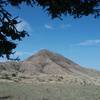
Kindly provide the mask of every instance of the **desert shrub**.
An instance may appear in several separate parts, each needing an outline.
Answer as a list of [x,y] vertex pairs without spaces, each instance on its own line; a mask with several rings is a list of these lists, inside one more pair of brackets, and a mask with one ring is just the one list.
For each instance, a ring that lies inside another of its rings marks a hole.
[[0,96],[0,100],[7,100],[12,98],[12,96],[2,96],[1,98]]
[[17,75],[17,73],[12,73],[12,77],[16,77]]
[[44,98],[41,100],[48,100],[48,98]]
[[11,76],[9,72],[5,71],[2,71],[1,73],[2,79],[6,79],[11,80]]
[[2,70],[6,70],[5,66],[1,64],[0,67],[1,72]]
[[54,80],[50,78],[49,80],[48,78],[48,81],[52,81]]
[[62,81],[64,79],[63,76],[59,76],[57,80],[58,81]]
[[45,82],[45,79],[44,79],[37,77],[37,80],[40,82]]

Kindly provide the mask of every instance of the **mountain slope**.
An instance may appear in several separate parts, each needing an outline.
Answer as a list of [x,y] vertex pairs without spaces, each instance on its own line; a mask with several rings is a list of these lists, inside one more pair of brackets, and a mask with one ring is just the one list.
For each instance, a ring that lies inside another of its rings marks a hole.
[[[50,73],[50,70],[53,70],[55,72],[57,71],[56,75],[58,72],[59,74],[59,71],[56,70],[59,70],[61,71],[61,73],[66,74],[66,73],[73,74],[82,74],[92,76],[100,75],[100,73],[94,70],[89,69],[81,67],[81,66],[70,60],[66,58],[59,54],[55,53],[54,53],[50,51],[44,49],[42,50],[41,50],[35,54],[25,60],[24,63],[29,63],[29,62],[33,65],[34,65],[42,71],[40,72]],[[45,71],[45,69],[47,69],[48,67],[49,69]],[[51,74],[53,74],[52,71]]]

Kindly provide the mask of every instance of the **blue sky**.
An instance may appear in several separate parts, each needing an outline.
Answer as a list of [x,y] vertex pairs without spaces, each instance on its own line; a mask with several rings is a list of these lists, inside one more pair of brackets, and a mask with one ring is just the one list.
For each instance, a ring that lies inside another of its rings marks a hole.
[[24,28],[29,32],[30,36],[31,37],[26,37],[23,41],[19,43],[17,48],[16,49],[16,56],[20,56],[20,57],[22,60],[33,54],[37,51],[44,48],[52,51],[55,52],[59,53],[81,65],[86,67],[93,68],[100,70],[100,53],[99,55],[100,49],[100,18],[96,19],[93,18],[93,16],[89,17],[84,17],[80,19],[73,19],[72,17],[68,16],[67,17],[63,16],[63,20],[56,19],[52,20],[48,14],[40,8],[38,7],[32,7],[34,8],[22,6],[21,9],[13,8],[8,8],[12,13],[15,17],[18,16],[20,16],[20,18],[23,22],[16,27],[20,30]]

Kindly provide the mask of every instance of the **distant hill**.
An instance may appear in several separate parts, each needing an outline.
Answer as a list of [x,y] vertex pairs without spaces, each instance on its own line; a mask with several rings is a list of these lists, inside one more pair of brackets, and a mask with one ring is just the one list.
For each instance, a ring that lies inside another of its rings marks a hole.
[[24,77],[26,76],[30,77],[34,76],[33,77],[37,75],[38,76],[44,75],[49,76],[56,75],[69,76],[73,78],[73,79],[76,78],[84,80],[85,79],[86,81],[91,80],[95,82],[95,80],[99,83],[100,72],[95,70],[89,69],[82,67],[69,59],[66,58],[61,55],[50,51],[45,49],[44,49],[42,50],[41,50],[35,54],[26,59],[26,60],[18,62],[7,62],[3,63],[5,62],[0,63],[0,74],[1,78],[9,76],[16,77],[23,75]]

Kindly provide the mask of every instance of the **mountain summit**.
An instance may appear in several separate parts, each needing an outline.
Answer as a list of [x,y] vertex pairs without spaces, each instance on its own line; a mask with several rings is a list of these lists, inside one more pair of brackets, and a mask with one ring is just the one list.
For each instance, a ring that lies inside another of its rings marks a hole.
[[65,62],[69,64],[70,66],[70,64],[73,65],[77,64],[72,61],[66,58],[61,55],[50,51],[46,49],[43,49],[41,50],[30,57],[25,60],[27,61],[31,61],[31,62],[35,60],[35,59],[39,60],[43,60],[44,58],[45,61],[50,60],[57,62]]

